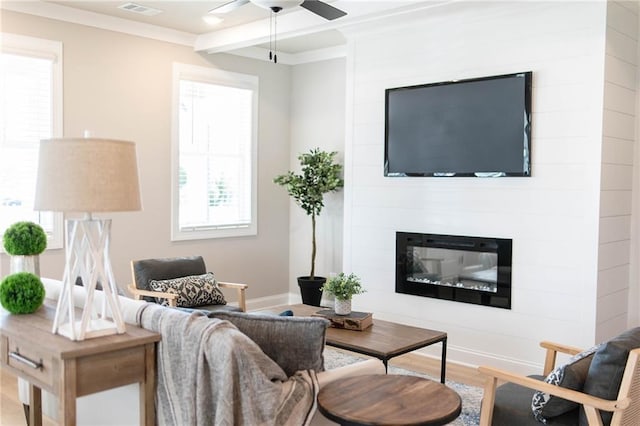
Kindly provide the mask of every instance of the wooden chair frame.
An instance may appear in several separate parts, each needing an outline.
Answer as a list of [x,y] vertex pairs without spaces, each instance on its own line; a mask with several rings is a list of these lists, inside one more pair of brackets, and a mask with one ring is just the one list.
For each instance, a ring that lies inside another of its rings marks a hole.
[[[479,372],[488,377],[485,384],[481,409],[480,426],[488,426],[492,425],[492,420],[496,389],[499,381],[513,383],[575,402],[583,406],[590,426],[603,426],[599,411],[613,412],[611,426],[623,426],[640,425],[640,348],[631,351],[628,357],[617,400],[607,400],[595,397],[585,393],[564,388],[546,383],[542,381],[490,367],[482,366],[478,368]],[[550,342],[541,342],[541,346],[546,349],[544,376],[548,375],[555,367],[557,353],[575,355],[583,350],[577,348]]]
[[[178,295],[173,293],[161,292],[150,290],[146,290],[138,289],[135,284],[135,275],[133,269],[133,262],[131,262],[132,276],[132,283],[129,284],[128,289],[131,293],[133,298],[136,300],[140,300],[144,296],[166,299],[171,307],[177,307],[177,299]],[[235,289],[237,293],[237,300],[239,308],[244,312],[246,312],[246,290],[249,286],[247,284],[239,283],[224,282],[218,281],[219,288]]]

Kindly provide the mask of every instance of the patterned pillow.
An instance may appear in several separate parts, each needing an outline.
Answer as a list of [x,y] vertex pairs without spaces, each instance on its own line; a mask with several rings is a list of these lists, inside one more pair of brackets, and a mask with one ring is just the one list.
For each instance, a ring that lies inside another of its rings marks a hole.
[[[222,292],[219,288],[213,273],[207,273],[202,275],[197,275],[165,280],[150,280],[149,285],[152,290],[169,293],[178,294],[177,303],[177,307],[194,307],[206,305],[226,305],[226,301]],[[161,305],[165,306],[169,306],[167,299],[162,299]]]
[[[547,383],[573,390],[582,390],[586,379],[590,364],[593,359],[593,355],[599,347],[598,345],[573,356],[567,363],[556,368],[543,380]],[[579,404],[541,391],[534,392],[532,400],[532,408],[533,414],[537,421],[546,424],[548,419],[558,416],[577,408]]]

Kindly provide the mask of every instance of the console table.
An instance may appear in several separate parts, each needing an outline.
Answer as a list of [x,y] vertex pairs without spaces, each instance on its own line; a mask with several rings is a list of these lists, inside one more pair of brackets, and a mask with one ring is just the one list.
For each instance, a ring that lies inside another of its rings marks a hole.
[[126,333],[90,339],[77,342],[51,333],[55,310],[53,306],[45,305],[31,315],[12,315],[0,312],[0,366],[29,382],[30,394],[29,426],[42,426],[41,388],[59,397],[58,425],[76,425],[76,398],[97,392],[133,383],[140,383],[140,424],[150,426],[155,425],[155,343],[160,340],[161,335],[126,323]]

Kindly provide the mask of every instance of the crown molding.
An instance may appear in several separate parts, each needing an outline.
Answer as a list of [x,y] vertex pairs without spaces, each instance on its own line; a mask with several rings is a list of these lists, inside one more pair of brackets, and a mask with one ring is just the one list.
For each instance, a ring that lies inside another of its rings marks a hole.
[[0,8],[6,10],[34,15],[42,17],[113,31],[186,46],[193,47],[195,43],[197,36],[193,34],[144,23],[137,22],[125,19],[82,10],[62,5],[40,1],[18,2],[0,2]]
[[[347,50],[345,45],[337,46],[292,54],[283,52],[277,52],[278,64],[289,65],[298,65],[332,59],[346,57]],[[265,61],[269,61],[269,50],[261,47],[247,47],[227,52],[227,53],[239,56]]]

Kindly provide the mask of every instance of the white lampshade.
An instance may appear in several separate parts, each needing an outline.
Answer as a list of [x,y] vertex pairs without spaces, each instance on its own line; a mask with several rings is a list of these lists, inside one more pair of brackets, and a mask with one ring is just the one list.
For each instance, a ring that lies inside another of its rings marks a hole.
[[135,143],[126,141],[92,138],[62,138],[56,139],[42,140],[40,144],[37,182],[34,209],[41,211],[80,212],[101,212],[134,211],[141,209]]

